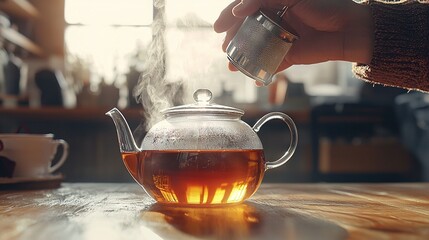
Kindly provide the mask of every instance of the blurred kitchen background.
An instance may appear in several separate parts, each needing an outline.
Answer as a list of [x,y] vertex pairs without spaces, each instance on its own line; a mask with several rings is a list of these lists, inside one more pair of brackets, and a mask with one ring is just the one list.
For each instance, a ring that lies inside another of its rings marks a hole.
[[[268,87],[256,87],[254,82],[240,73],[228,71],[226,55],[220,50],[224,35],[213,32],[212,25],[220,12],[231,1],[221,0],[192,1],[187,0],[1,0],[0,5],[0,61],[3,66],[0,70],[0,133],[50,133],[69,142],[71,155],[60,171],[69,182],[115,182],[132,181],[121,160],[115,129],[111,120],[103,114],[115,106],[122,110],[139,140],[144,136],[144,109],[132,94],[141,74],[145,74],[150,55],[162,58],[157,65],[163,72],[165,89],[169,89],[175,105],[191,103],[192,93],[199,88],[208,88],[214,93],[216,103],[240,108],[246,111],[243,120],[252,125],[264,114],[273,111],[281,111],[290,115],[297,124],[300,138],[297,151],[290,162],[283,166],[267,172],[263,182],[377,182],[424,181],[429,179],[429,97],[425,94],[369,84],[353,77],[350,63],[334,62],[305,66],[295,66],[277,75],[274,83]],[[289,144],[288,131],[282,123],[272,122],[263,127],[260,135],[268,160],[280,157]],[[158,51],[153,52],[155,38]]]

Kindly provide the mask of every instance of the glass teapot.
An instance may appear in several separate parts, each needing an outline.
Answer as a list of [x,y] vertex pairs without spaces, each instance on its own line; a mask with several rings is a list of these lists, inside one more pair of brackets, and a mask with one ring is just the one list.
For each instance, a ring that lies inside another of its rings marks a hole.
[[[164,120],[157,123],[146,133],[140,148],[136,145],[128,124],[119,110],[115,108],[105,114],[112,118],[116,127],[122,158],[127,169],[137,183],[154,199],[159,203],[174,205],[212,206],[239,203],[247,199],[254,194],[260,185],[266,170],[277,167],[287,162],[292,156],[297,146],[298,136],[296,127],[292,119],[284,113],[276,112],[269,113],[260,118],[252,128],[240,119],[245,112],[236,108],[211,103],[212,93],[206,89],[199,89],[194,94],[195,103],[170,108],[163,110]],[[272,119],[280,119],[286,123],[290,131],[291,142],[287,151],[278,159],[274,161],[266,161],[262,144],[257,134],[263,124]]]

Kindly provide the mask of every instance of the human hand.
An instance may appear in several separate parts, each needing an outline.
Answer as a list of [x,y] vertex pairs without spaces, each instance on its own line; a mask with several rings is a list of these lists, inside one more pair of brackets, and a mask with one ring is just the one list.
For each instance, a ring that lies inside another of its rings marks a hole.
[[[282,18],[299,34],[299,39],[295,41],[284,60],[279,67],[277,71],[281,71],[295,64],[310,64],[333,60],[340,60],[367,64],[371,61],[373,42],[373,33],[372,18],[370,10],[368,6],[359,4],[351,0],[241,0],[243,1],[236,0],[224,9],[214,24],[214,30],[219,33],[226,32],[225,40],[222,46],[223,52],[237,31],[246,16],[249,16],[261,8],[276,11],[280,10],[284,6],[289,6],[288,10]],[[232,70],[237,70],[230,62],[228,67]]]

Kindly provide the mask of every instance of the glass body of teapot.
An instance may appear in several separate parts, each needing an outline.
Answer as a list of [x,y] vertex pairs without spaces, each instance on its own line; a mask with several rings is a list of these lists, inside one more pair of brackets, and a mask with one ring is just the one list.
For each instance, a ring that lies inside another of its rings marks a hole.
[[[186,105],[170,108],[163,111],[165,119],[154,125],[148,132],[144,138],[141,147],[137,147],[127,123],[118,109],[112,109],[107,113],[114,121],[117,131],[122,158],[127,169],[134,179],[157,202],[165,204],[192,206],[212,206],[239,203],[251,197],[257,190],[261,183],[267,169],[277,167],[288,161],[294,153],[297,143],[297,129],[291,118],[283,113],[275,112],[264,115],[252,128],[240,119],[244,112],[239,109],[210,103],[211,97],[211,92],[205,89],[200,89],[194,93],[195,104]],[[266,161],[262,145],[257,133],[263,124],[271,119],[280,119],[288,125],[290,131],[291,142],[289,147],[282,157],[274,161]]]

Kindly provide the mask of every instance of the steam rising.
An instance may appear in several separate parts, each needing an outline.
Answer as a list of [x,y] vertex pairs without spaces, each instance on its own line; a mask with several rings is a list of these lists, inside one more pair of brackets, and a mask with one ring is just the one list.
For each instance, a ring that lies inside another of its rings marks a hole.
[[166,72],[165,67],[165,46],[164,39],[165,35],[164,4],[164,0],[156,0],[154,3],[154,19],[152,27],[153,34],[152,35],[152,40],[148,48],[148,50],[144,65],[144,71],[140,78],[138,83],[134,90],[134,95],[137,101],[143,105],[146,122],[146,128],[147,130],[157,122],[159,121],[161,117],[160,110],[173,106],[172,97],[169,97],[175,89],[167,88],[167,82],[165,76]]
[[[152,26],[152,40],[147,49],[143,70],[133,94],[137,101],[143,105],[145,117],[145,129],[148,130],[163,117],[160,111],[167,108],[185,103],[193,103],[192,93],[199,88],[206,88],[211,90],[215,96],[222,92],[222,87],[221,81],[239,84],[236,77],[229,72],[226,67],[226,56],[220,49],[220,47],[223,36],[210,31],[210,41],[208,37],[207,29],[211,29],[212,24],[193,13],[183,15],[175,21],[176,27],[169,29],[168,34],[170,41],[166,42],[165,0],[154,0],[154,18]],[[174,6],[168,11],[175,10],[177,2],[173,1],[168,2]],[[171,54],[167,59],[166,54]],[[137,131],[143,131],[143,129],[137,129]],[[172,51],[167,53],[166,49]],[[169,67],[167,72],[166,65]]]

